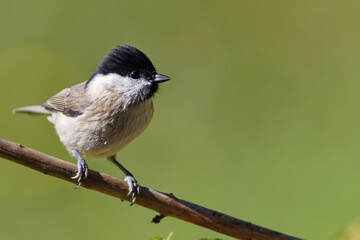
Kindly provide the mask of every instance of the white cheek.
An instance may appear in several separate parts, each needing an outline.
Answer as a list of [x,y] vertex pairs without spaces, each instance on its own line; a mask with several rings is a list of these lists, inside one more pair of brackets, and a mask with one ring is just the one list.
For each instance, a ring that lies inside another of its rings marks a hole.
[[114,84],[118,81],[121,81],[122,77],[120,75],[116,74],[109,74],[107,75],[97,74],[90,82],[88,86],[87,85],[87,90],[91,98],[95,99],[102,96],[112,90]]
[[90,97],[95,101],[102,98],[112,95],[117,94],[115,97],[119,98],[122,102],[125,108],[129,104],[133,103],[138,99],[144,88],[148,88],[147,87],[152,84],[148,81],[143,79],[132,79],[128,77],[123,77],[117,74],[113,73],[108,75],[97,74],[90,82],[88,86],[88,92]]

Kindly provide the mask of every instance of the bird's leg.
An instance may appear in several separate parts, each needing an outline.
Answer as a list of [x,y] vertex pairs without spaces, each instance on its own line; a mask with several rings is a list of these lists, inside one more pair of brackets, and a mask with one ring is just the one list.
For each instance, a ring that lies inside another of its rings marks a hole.
[[82,182],[82,180],[87,178],[88,171],[88,167],[85,161],[76,150],[73,150],[73,152],[75,156],[77,159],[77,174],[73,177],[70,178],[74,179],[78,179],[78,184],[76,188],[76,189],[79,188]]
[[123,166],[116,160],[116,156],[112,156],[108,158],[111,162],[112,162],[118,167],[122,170],[125,175],[125,179],[124,180],[128,183],[129,187],[128,197],[132,192],[132,201],[130,205],[133,205],[140,190],[140,186],[132,174]]

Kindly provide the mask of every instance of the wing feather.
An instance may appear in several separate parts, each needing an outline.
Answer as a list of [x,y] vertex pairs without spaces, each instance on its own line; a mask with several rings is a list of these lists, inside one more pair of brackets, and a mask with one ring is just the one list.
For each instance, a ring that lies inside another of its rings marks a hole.
[[61,91],[57,94],[47,100],[42,106],[51,111],[56,111],[61,112],[66,115],[70,117],[76,117],[83,114],[84,110],[89,106],[89,102],[86,99],[85,94],[86,90],[85,88],[86,82],[84,82],[65,89]]

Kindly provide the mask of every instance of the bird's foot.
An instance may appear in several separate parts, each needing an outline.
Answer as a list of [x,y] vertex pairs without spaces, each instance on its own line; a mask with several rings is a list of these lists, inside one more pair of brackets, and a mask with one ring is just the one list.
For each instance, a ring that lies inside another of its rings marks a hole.
[[132,192],[132,201],[130,205],[130,206],[134,204],[135,201],[137,196],[138,196],[140,190],[140,186],[134,177],[130,175],[129,175],[125,177],[124,181],[126,181],[127,182],[129,187],[129,191],[127,195],[128,197]]
[[77,189],[79,188],[82,182],[82,180],[86,179],[88,174],[88,167],[84,159],[80,157],[78,157],[77,170],[77,172],[75,176],[71,177],[72,179],[76,179],[78,180],[78,184],[76,188]]
[[127,182],[129,187],[128,186],[129,191],[127,195],[128,197],[132,192],[132,200],[130,205],[131,207],[134,203],[138,195],[140,190],[140,186],[132,174],[123,166],[116,160],[116,156],[115,155],[107,158],[114,163],[114,164],[122,170],[126,177],[125,177],[124,181],[126,181]]

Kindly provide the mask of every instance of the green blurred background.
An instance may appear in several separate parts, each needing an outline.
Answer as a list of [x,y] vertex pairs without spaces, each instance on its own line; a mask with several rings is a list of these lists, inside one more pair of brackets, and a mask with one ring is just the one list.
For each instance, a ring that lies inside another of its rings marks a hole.
[[[73,162],[58,139],[52,126],[44,117],[32,117],[12,114],[11,109],[22,106],[43,103],[46,99],[64,88],[88,79],[103,57],[116,45],[127,44],[135,46],[148,55],[160,73],[171,76],[172,80],[162,85],[154,100],[155,114],[152,122],[145,132],[118,155],[118,159],[133,172],[142,185],[166,192],[172,192],[178,197],[281,232],[308,239],[334,239],[350,223],[360,217],[359,205],[360,199],[360,148],[360,95],[360,3],[356,1],[184,1],[0,1],[0,115],[0,137]],[[0,239],[149,239],[155,236],[166,236],[173,231],[173,239],[231,238],[173,218],[165,218],[158,226],[150,223],[156,212],[135,205],[131,207],[117,199],[84,189],[75,190],[74,185],[39,173],[6,160],[0,159]],[[90,168],[123,178],[123,174],[106,160],[87,159]]]

